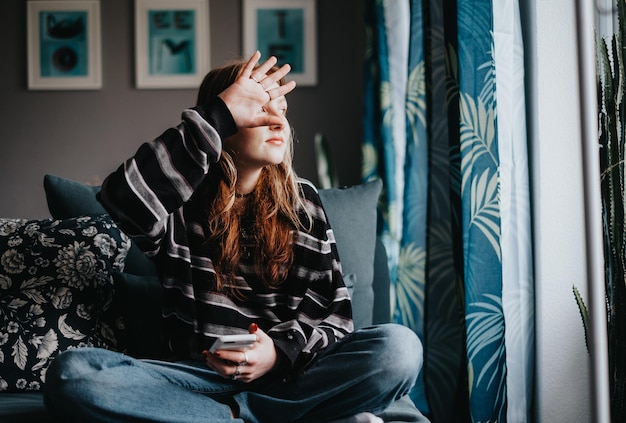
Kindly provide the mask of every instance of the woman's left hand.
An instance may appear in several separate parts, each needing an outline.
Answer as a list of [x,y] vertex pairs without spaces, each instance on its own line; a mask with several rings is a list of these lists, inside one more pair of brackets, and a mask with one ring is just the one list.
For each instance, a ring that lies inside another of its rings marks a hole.
[[229,109],[237,127],[253,127],[283,124],[282,117],[266,114],[260,114],[259,110],[270,101],[285,95],[295,89],[295,82],[291,81],[281,86],[277,82],[288,74],[291,69],[287,63],[272,73],[268,73],[277,61],[276,57],[270,57],[255,69],[261,54],[257,52],[251,56],[234,83],[224,90],[219,96]]
[[277,353],[272,339],[255,324],[251,324],[249,328],[249,332],[257,335],[257,341],[252,348],[245,350],[218,350],[213,353],[203,350],[203,354],[209,367],[224,377],[248,383],[263,376],[272,370],[277,362]]

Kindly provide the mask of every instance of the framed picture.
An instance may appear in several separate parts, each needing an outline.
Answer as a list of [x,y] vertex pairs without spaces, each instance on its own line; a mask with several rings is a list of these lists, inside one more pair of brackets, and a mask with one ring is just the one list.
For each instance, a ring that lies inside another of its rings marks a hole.
[[66,1],[27,1],[28,88],[32,90],[65,90],[98,89],[102,88],[100,17],[99,1],[64,0]]
[[272,55],[277,57],[279,66],[288,62],[292,68],[289,78],[295,80],[298,85],[317,85],[317,79],[316,0],[244,0],[243,38],[244,42],[244,56],[248,57],[258,49],[264,59]]
[[198,88],[204,76],[208,71],[210,66],[209,35],[209,19],[208,0],[135,0],[136,84],[137,88]]

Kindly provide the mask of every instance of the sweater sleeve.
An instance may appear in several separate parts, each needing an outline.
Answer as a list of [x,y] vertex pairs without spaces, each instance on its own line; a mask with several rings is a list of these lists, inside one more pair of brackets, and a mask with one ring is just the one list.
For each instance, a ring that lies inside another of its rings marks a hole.
[[161,239],[167,230],[168,216],[188,201],[207,173],[210,166],[219,159],[222,146],[221,139],[231,135],[237,131],[233,118],[221,99],[215,98],[211,103],[186,110],[182,114],[182,122],[176,127],[166,130],[163,134],[152,141],[141,145],[134,156],[127,160],[114,172],[105,179],[97,198],[120,225],[122,229],[132,237],[140,248],[149,255],[155,255],[158,251]]
[[303,184],[308,209],[314,221],[310,231],[299,233],[296,240],[295,251],[296,256],[287,282],[291,287],[291,295],[289,299],[289,307],[294,311],[292,316],[270,329],[268,333],[273,339],[276,346],[286,359],[281,370],[285,373],[295,374],[308,364],[319,351],[328,347],[354,330],[350,297],[343,280],[341,266],[334,236],[317,192],[311,185]]

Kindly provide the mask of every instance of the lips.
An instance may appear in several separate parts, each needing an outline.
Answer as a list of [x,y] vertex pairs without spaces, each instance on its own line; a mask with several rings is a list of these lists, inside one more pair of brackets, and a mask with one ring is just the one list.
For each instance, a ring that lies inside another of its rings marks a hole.
[[284,142],[285,141],[281,138],[272,138],[265,141],[268,143],[278,145],[282,145]]

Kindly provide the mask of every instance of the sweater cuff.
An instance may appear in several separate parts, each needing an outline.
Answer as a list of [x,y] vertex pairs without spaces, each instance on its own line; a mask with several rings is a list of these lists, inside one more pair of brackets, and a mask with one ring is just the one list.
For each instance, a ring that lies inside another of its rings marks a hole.
[[215,97],[208,102],[195,108],[198,112],[218,133],[222,139],[224,139],[235,134],[238,129],[230,111],[226,105],[220,97]]
[[276,334],[271,332],[267,334],[273,338],[275,347],[279,350],[283,357],[283,362],[281,368],[284,371],[291,371],[295,366],[298,358],[302,350],[302,346],[294,335],[293,331],[289,331],[286,337],[280,336],[276,336]]

